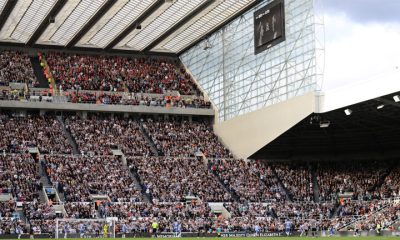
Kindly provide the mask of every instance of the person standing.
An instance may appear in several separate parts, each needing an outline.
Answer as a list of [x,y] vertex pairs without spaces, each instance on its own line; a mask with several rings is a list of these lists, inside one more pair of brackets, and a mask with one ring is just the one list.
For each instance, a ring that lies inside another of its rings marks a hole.
[[19,225],[17,225],[16,228],[16,232],[18,236],[18,239],[20,239],[22,234],[23,234],[23,231],[21,226]]
[[126,237],[126,233],[128,233],[128,228],[125,222],[124,222],[122,226],[122,230],[121,228],[122,232],[122,238],[125,238]]
[[334,229],[333,225],[330,225],[329,230],[329,236],[333,236],[334,234]]
[[79,232],[80,230],[80,238],[84,238],[85,236],[86,228],[85,224],[81,223],[80,222],[80,226],[78,227],[80,227]]
[[216,228],[217,236],[217,237],[221,237],[222,230],[221,226],[218,226],[217,230]]
[[106,238],[107,237],[108,229],[108,225],[106,222],[103,227],[103,238]]
[[317,221],[315,219],[311,219],[310,222],[311,233],[314,238],[317,234]]
[[261,226],[260,228],[259,224],[256,224],[254,228],[255,232],[255,236],[260,236],[261,230]]
[[288,237],[291,233],[291,224],[292,224],[290,220],[288,218],[285,222],[285,232]]
[[69,231],[69,227],[68,223],[65,223],[63,228],[64,234],[64,239],[66,239]]
[[152,224],[152,228],[153,236],[156,237],[157,237],[158,226],[158,222],[156,220],[155,218]]
[[381,224],[378,222],[376,226],[376,232],[379,237],[381,234]]
[[31,224],[30,229],[30,239],[34,239],[34,230]]

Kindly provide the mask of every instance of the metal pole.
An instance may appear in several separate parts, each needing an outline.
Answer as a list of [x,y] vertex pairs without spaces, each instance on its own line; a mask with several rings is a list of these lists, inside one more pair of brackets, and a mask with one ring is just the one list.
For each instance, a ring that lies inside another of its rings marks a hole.
[[113,220],[113,238],[115,238],[115,226],[116,222],[117,221]]
[[56,225],[55,238],[58,239],[59,238],[58,235],[59,235],[58,232],[59,227],[58,229],[59,222],[57,218],[56,221]]

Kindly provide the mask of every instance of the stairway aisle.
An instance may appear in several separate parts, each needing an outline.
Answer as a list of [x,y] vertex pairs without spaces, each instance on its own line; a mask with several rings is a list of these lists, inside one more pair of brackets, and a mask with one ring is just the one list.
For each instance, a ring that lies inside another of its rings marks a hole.
[[235,190],[231,188],[223,182],[223,181],[216,172],[212,170],[210,165],[208,163],[207,169],[208,167],[208,171],[209,171],[213,174],[220,184],[225,190],[226,191],[231,194],[231,195],[234,200],[234,201],[239,202],[240,200],[239,196],[238,195]]
[[316,170],[314,165],[310,164],[309,169],[310,173],[311,171],[312,184],[313,188],[314,202],[319,202],[320,200],[319,195],[320,197],[319,188],[317,177]]
[[31,56],[30,59],[33,69],[35,75],[39,83],[39,88],[49,88],[48,80],[46,78],[44,74],[43,69],[40,65],[40,62],[38,56]]
[[143,196],[145,202],[150,203],[152,202],[152,199],[150,195],[146,193],[141,182],[141,180],[137,172],[133,169],[129,169],[128,165],[127,167],[126,165],[127,170],[131,173],[131,177],[133,180],[135,184],[135,187],[140,190]]
[[163,153],[158,151],[155,145],[155,144],[145,129],[144,130],[143,124],[140,120],[139,122],[140,130],[142,133],[144,137],[150,146],[150,148],[154,156],[163,156]]
[[61,125],[64,133],[73,149],[73,154],[80,154],[80,152],[78,148],[78,146],[75,140],[68,129],[67,129],[64,121],[62,117],[63,116],[57,116],[57,118]]
[[291,202],[293,201],[292,196],[284,185],[282,181],[279,177],[274,167],[272,165],[271,168],[273,174],[278,181],[278,183],[281,189],[283,189],[284,193],[285,193],[286,199],[287,200]]

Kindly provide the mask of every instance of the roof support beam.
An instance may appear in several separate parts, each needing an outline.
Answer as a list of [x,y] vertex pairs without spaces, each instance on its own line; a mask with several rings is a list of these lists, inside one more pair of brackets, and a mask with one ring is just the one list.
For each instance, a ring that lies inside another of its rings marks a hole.
[[67,2],[67,0],[58,0],[57,2],[49,12],[45,18],[43,20],[39,26],[36,30],[32,35],[26,44],[26,45],[31,46],[33,46],[48,26],[50,23],[50,17],[55,17],[64,6]]
[[181,27],[187,23],[197,15],[217,0],[206,0],[204,3],[199,6],[193,11],[177,23],[158,38],[149,44],[143,51],[149,51],[154,47],[161,42],[166,38],[172,34]]
[[156,11],[164,4],[166,0],[157,0],[154,4],[150,6],[147,10],[134,21],[128,26],[118,35],[104,48],[108,50],[112,48],[117,44],[130,33],[147,18]]
[[255,6],[260,3],[260,1],[254,0],[253,2],[243,9],[238,12],[228,19],[217,26],[212,30],[210,32],[206,33],[201,37],[192,43],[190,44],[182,50],[177,53],[179,57],[179,55],[180,55],[194,46],[198,44],[205,39],[209,38],[212,35],[228,24],[236,19],[240,16],[247,12],[247,11],[251,9]]
[[97,22],[102,16],[106,14],[106,12],[118,1],[116,0],[108,0],[95,14],[81,29],[67,44],[66,47],[69,48],[73,47]]
[[17,0],[8,0],[3,9],[3,10],[0,15],[0,31],[1,31],[8,18],[15,6],[17,2]]

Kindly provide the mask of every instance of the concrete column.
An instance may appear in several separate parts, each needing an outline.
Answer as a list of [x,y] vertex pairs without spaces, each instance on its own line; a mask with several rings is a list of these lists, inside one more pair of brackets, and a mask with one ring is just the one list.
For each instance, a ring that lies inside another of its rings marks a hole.
[[87,119],[87,111],[82,111],[81,114],[81,118],[83,119]]

